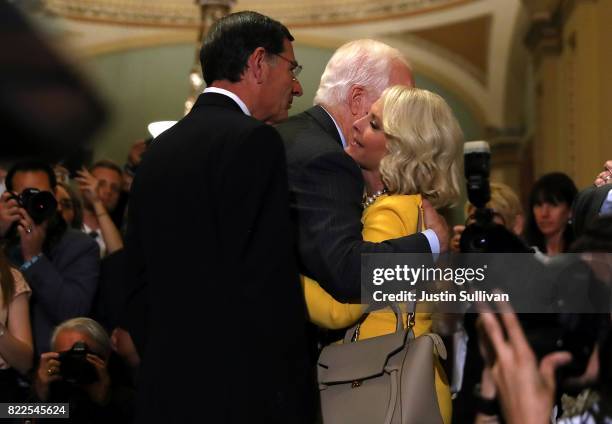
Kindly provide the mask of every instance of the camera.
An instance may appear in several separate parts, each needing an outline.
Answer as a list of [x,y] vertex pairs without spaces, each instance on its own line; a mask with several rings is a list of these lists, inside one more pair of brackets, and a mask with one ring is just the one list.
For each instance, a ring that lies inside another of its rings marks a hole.
[[94,365],[87,361],[87,353],[93,353],[88,347],[85,342],[80,341],[74,343],[70,350],[62,352],[61,351],[58,359],[60,363],[60,373],[63,378],[63,380],[73,384],[89,384],[98,380],[98,375],[94,366]]
[[24,208],[35,223],[40,224],[54,215],[57,210],[57,201],[51,192],[47,191],[42,191],[35,188],[25,188],[19,196],[14,194],[8,199],[15,199],[20,207]]
[[464,253],[532,253],[533,250],[524,245],[522,241],[503,226],[494,222],[494,211],[485,206],[490,200],[490,186],[489,182],[490,168],[490,151],[489,144],[485,141],[472,141],[464,144],[464,170],[466,179],[467,191],[469,202],[477,208],[474,214],[474,223],[466,227],[460,240],[460,250]]
[[[594,300],[608,300],[610,295],[593,276],[587,264],[583,263],[577,255],[565,255],[543,263],[532,255],[527,255],[524,264],[526,271],[519,275],[516,267],[506,264],[496,265],[497,272],[489,269],[489,277],[495,281],[494,287],[521,299],[529,300],[529,293],[545,294],[552,304],[550,310],[533,313],[521,313],[517,316],[537,357],[541,358],[552,351],[569,350],[573,358],[571,364],[561,367],[557,375],[558,382],[581,375],[585,370],[605,317],[597,313],[575,313]],[[486,207],[490,199],[490,150],[487,141],[467,142],[464,147],[464,167],[469,201],[476,207],[473,223],[466,226],[460,240],[461,253],[535,253],[521,239],[502,225],[494,222],[494,211]],[[605,308],[600,306],[594,310],[600,311]]]

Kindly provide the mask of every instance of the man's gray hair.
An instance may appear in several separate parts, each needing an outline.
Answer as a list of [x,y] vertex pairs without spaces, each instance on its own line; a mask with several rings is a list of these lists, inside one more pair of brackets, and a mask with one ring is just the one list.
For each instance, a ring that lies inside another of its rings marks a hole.
[[95,346],[88,346],[93,352],[106,358],[110,355],[112,347],[110,339],[106,331],[99,323],[92,319],[84,317],[76,317],[63,322],[54,329],[51,339],[51,346],[54,349],[56,339],[59,333],[63,331],[74,331],[89,336],[95,344]]
[[346,102],[349,91],[353,85],[360,85],[370,92],[377,99],[388,85],[393,62],[398,61],[404,64],[411,70],[410,65],[404,55],[396,49],[384,43],[370,39],[361,39],[349,42],[339,47],[329,61],[321,78],[320,84],[314,99],[314,104],[333,107]]

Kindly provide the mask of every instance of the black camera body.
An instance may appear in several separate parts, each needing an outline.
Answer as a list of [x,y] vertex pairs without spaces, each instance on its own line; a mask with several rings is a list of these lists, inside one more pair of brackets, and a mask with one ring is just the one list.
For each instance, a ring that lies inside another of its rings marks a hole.
[[485,206],[490,200],[490,185],[489,181],[490,169],[490,149],[488,143],[484,141],[465,142],[464,149],[464,168],[467,192],[470,203],[476,207],[473,224],[467,226],[462,234],[460,241],[460,250],[464,253],[532,253],[533,250],[524,245],[522,241],[503,226],[494,222],[494,212]]
[[8,199],[15,199],[21,208],[25,209],[35,223],[40,224],[54,215],[57,210],[57,201],[51,192],[47,191],[42,191],[35,188],[25,188],[19,196],[14,194]]
[[61,352],[58,359],[60,363],[60,374],[65,382],[76,384],[89,384],[98,380],[98,375],[94,366],[94,365],[87,361],[87,353],[93,353],[88,347],[85,342],[80,341],[74,343],[70,350]]

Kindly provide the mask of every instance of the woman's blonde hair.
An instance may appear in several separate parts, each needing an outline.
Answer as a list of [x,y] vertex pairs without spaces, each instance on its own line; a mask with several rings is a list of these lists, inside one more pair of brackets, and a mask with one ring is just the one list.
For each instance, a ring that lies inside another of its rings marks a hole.
[[463,141],[463,135],[460,127],[450,108],[443,98],[429,91],[405,86],[394,86],[385,90],[382,95],[382,125],[387,138],[387,155],[381,160],[380,169],[382,179],[390,193],[401,194],[422,194],[435,208],[449,205],[456,201],[459,196],[459,168],[458,161]]
[[[516,222],[518,216],[523,214],[521,203],[516,193],[510,187],[505,184],[496,182],[490,182],[490,201],[485,205],[500,215],[504,222],[505,227],[512,231]],[[470,211],[476,210],[475,207],[468,201],[465,206],[465,212],[466,216],[470,215]]]

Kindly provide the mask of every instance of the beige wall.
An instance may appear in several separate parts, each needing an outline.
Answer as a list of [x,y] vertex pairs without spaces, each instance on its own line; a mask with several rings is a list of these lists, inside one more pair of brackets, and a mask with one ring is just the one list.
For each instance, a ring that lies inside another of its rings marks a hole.
[[611,53],[612,35],[612,0],[576,0],[563,21],[560,34],[561,52],[536,55],[535,77],[536,83],[536,127],[533,147],[534,173],[536,178],[547,172],[559,170],[571,175],[579,188],[589,185],[606,159],[612,158],[612,57]]

